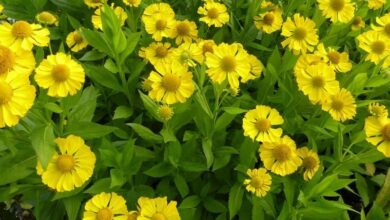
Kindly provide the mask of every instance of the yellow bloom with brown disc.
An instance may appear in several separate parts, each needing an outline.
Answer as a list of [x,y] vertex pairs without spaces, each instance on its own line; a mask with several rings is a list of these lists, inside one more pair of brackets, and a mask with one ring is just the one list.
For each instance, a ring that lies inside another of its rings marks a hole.
[[263,163],[265,168],[278,175],[285,176],[294,173],[298,168],[298,167],[302,165],[302,159],[298,155],[296,149],[296,145],[294,141],[288,136],[286,135],[274,141],[270,142],[265,142],[259,147],[260,158]]
[[272,180],[271,176],[267,171],[267,170],[263,168],[258,168],[260,169],[248,169],[247,172],[247,176],[249,176],[249,179],[245,179],[244,182],[247,191],[252,193],[259,197],[264,197],[268,192],[271,188]]
[[200,49],[202,52],[202,54],[204,58],[203,57],[203,62],[201,63],[203,63],[205,59],[206,53],[213,53],[214,51],[213,47],[217,45],[216,44],[212,39],[207,40],[201,39],[203,40],[200,40],[197,44]]
[[282,13],[281,9],[277,6],[270,2],[264,1],[261,6],[262,9],[267,11],[258,15],[254,17],[254,21],[256,28],[263,31],[268,34],[272,33],[281,29],[283,22]]
[[83,216],[83,220],[128,220],[128,212],[126,204],[126,200],[121,196],[115,193],[116,192],[108,193],[103,192],[96,195],[91,198],[85,205]]
[[368,0],[368,6],[370,9],[377,10],[383,7],[386,2],[386,0]]
[[176,62],[173,62],[169,65],[155,66],[156,71],[151,72],[148,78],[151,82],[151,89],[148,94],[151,98],[157,101],[168,105],[178,103],[178,102],[183,103],[192,95],[195,89],[195,86],[192,79],[193,77],[192,73],[188,69],[188,68]]
[[106,0],[84,0],[84,2],[88,7],[93,8],[97,8],[102,6],[108,1]]
[[151,198],[141,197],[138,199],[138,203],[139,215],[137,219],[138,220],[180,220],[181,218],[177,209],[177,203],[176,201],[172,201],[168,202],[166,197]]
[[314,104],[318,103],[322,103],[328,94],[335,94],[339,89],[339,83],[336,79],[336,75],[332,68],[326,64],[320,62],[320,64],[308,66],[306,70],[301,72],[296,75],[296,80],[299,88],[304,94],[308,96],[309,100]]
[[198,63],[202,63],[203,61],[202,51],[200,49],[195,43],[183,43],[177,48],[173,49],[173,59],[178,62],[182,65],[191,67],[195,67]]
[[210,26],[221,27],[225,24],[229,22],[230,17],[224,4],[212,1],[206,1],[203,6],[199,7],[197,11],[198,14],[202,16],[199,20],[205,23],[210,27]]
[[308,181],[313,178],[313,177],[316,173],[318,170],[320,166],[320,160],[318,154],[312,150],[311,150],[306,147],[302,147],[302,148],[297,149],[297,153],[302,160],[303,176],[305,181]]
[[288,38],[281,42],[283,47],[288,47],[296,55],[301,53],[305,53],[308,51],[313,51],[315,46],[318,44],[318,38],[316,26],[314,22],[308,18],[303,17],[298,14],[294,14],[293,21],[289,16],[286,21],[283,25],[281,35]]
[[82,87],[85,80],[85,75],[83,67],[69,56],[61,52],[54,55],[50,55],[44,60],[40,64],[35,71],[35,80],[39,86],[43,88],[48,89],[48,95],[55,97],[65,97],[69,95],[73,95],[77,93]]
[[368,54],[365,60],[371,61],[372,62],[376,64],[378,64],[389,55],[390,55],[390,41],[381,34],[380,32],[376,31],[368,31],[358,36],[357,38],[359,45],[359,47],[368,53]]
[[337,22],[346,23],[350,22],[354,16],[355,7],[353,2],[350,1],[352,0],[316,0],[319,4],[319,8],[322,12],[322,13],[326,18],[330,18],[330,19],[333,23]]
[[175,26],[173,30],[173,35],[172,37],[176,39],[175,41],[177,45],[181,44],[182,42],[189,43],[190,43],[198,38],[198,32],[197,27],[195,22],[187,20],[182,20],[184,21],[177,21],[175,22]]
[[16,51],[23,50],[21,49],[30,51],[34,45],[41,47],[48,46],[50,39],[50,33],[48,29],[43,27],[39,24],[31,24],[25,21],[16,21],[15,23],[11,24],[7,22],[0,23],[0,44],[6,46],[10,47]]
[[315,54],[304,54],[300,55],[294,67],[294,75],[296,76],[305,72],[308,67],[312,65],[316,65],[324,62],[321,57]]
[[27,74],[20,74],[15,72],[13,73],[7,74],[0,76],[0,128],[6,127],[11,127],[16,125],[22,117],[24,117],[29,110],[33,105],[35,98],[35,87],[31,85]]
[[173,38],[174,31],[175,25],[175,14],[173,10],[168,3],[154,3],[145,8],[142,16],[142,20],[145,26],[145,29],[148,34],[151,34],[153,39],[160,42],[163,38]]
[[365,27],[366,23],[365,25],[365,22],[361,16],[355,16],[352,20],[351,25],[351,29],[354,31],[359,30]]
[[50,12],[46,11],[43,11],[36,15],[36,19],[39,23],[47,25],[54,25],[58,26],[59,20],[58,22],[58,17],[54,14]]
[[241,82],[245,83],[249,81],[250,80],[256,79],[260,77],[264,69],[264,65],[262,63],[256,56],[249,54],[248,58],[248,62],[250,65],[250,71],[246,78],[241,78]]
[[390,157],[390,119],[386,117],[380,117],[370,116],[365,119],[365,124],[364,129],[366,136],[366,140],[370,143],[377,147],[377,150],[383,153],[386,157]]
[[229,85],[234,88],[239,88],[239,79],[242,78],[246,79],[251,69],[251,65],[247,62],[248,54],[245,50],[241,44],[237,43],[229,44],[223,43],[217,46],[213,47],[214,53],[206,53],[206,64],[208,68],[207,73],[213,82],[220,84],[227,78]]
[[338,91],[332,95],[328,95],[325,100],[322,104],[322,109],[330,114],[334,120],[343,122],[344,121],[351,119],[356,115],[356,107],[355,100],[351,93],[347,90],[343,88],[342,89]]
[[30,75],[34,69],[35,67],[35,59],[34,55],[31,51],[17,50],[13,49],[9,47],[0,45],[0,77],[5,75],[9,73],[12,74],[25,74]]
[[341,73],[345,73],[350,71],[352,68],[352,64],[349,59],[349,54],[346,52],[339,52],[336,50],[330,47],[326,48],[325,47],[321,42],[317,47],[317,51],[315,53],[322,57],[322,59],[336,71]]
[[49,187],[59,192],[71,191],[82,186],[85,182],[89,180],[93,173],[96,160],[95,154],[91,150],[89,146],[87,146],[82,138],[74,135],[70,135],[65,138],[58,138],[55,140],[60,152],[54,154],[47,167],[42,174],[42,182]]
[[163,43],[159,42],[154,42],[149,45],[149,46],[145,48],[141,48],[140,53],[139,51],[139,56],[145,59],[155,66],[167,65],[171,63],[173,58],[173,49],[171,49],[171,44],[167,42]]
[[244,136],[247,136],[254,140],[262,142],[271,142],[281,137],[283,132],[281,128],[275,128],[275,126],[283,125],[284,121],[282,117],[277,110],[268,106],[262,105],[257,105],[255,109],[249,110],[245,115],[243,120],[243,124]]
[[72,31],[74,32],[70,32],[67,36],[66,41],[67,46],[71,49],[71,51],[75,52],[79,52],[80,51],[88,46],[88,43],[79,32],[80,31]]
[[137,7],[141,4],[141,0],[123,0],[123,2],[124,4],[129,6],[132,7]]
[[371,115],[377,117],[382,117],[387,118],[388,116],[388,111],[386,107],[386,106],[380,104],[376,102],[374,102],[369,104],[368,109]]
[[[101,8],[96,9],[94,13],[94,15],[92,15],[92,23],[94,27],[94,28],[102,30],[103,29],[102,16],[101,18],[102,10],[104,13],[104,7],[99,7]],[[116,8],[113,3],[112,5],[111,3],[111,9],[113,9],[120,23],[120,26],[123,26],[128,17],[127,13],[126,12],[123,8],[118,6]]]
[[372,25],[372,29],[378,32],[379,32],[389,39],[390,39],[390,13],[388,13],[381,17],[377,17],[376,20],[376,24],[378,25]]

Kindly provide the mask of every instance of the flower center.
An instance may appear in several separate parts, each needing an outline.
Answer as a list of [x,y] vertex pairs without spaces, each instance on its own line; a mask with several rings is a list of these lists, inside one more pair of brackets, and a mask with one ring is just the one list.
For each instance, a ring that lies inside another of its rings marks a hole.
[[159,213],[155,213],[152,217],[151,220],[166,220],[165,216],[163,214]]
[[362,18],[360,16],[356,16],[356,18],[355,16],[352,22],[353,25],[356,26],[360,25],[362,22]]
[[7,83],[3,81],[0,81],[0,105],[2,105],[8,103],[11,99],[13,95],[13,90],[11,86]]
[[277,161],[282,162],[283,162],[289,159],[291,155],[291,149],[285,144],[281,144],[277,146],[273,149],[273,155]]
[[59,170],[63,172],[68,172],[72,170],[75,166],[75,162],[74,158],[70,155],[64,154],[59,156],[56,161],[56,165]]
[[79,44],[83,42],[83,39],[81,35],[77,32],[76,31],[73,37],[74,40],[76,44]]
[[214,52],[213,47],[213,43],[211,42],[206,42],[203,44],[202,51],[203,49],[203,54],[207,53],[208,52],[212,53]]
[[0,45],[0,74],[6,73],[8,71],[13,67],[15,61],[14,58],[12,51],[8,48]]
[[390,23],[389,23],[385,25],[384,30],[386,34],[386,35],[390,36]]
[[185,35],[183,36],[189,35],[190,29],[189,25],[185,23],[179,23],[176,27],[178,34],[179,35]]
[[259,176],[255,176],[253,177],[252,178],[250,184],[252,186],[257,189],[260,188],[261,188],[262,184],[263,186],[263,181]]
[[343,109],[344,105],[343,101],[338,99],[334,99],[332,102],[331,106],[332,108],[333,109],[337,111],[341,111]]
[[267,13],[263,18],[264,23],[268,25],[272,25],[274,21],[274,15],[270,13]]
[[176,92],[179,88],[181,84],[181,81],[179,77],[173,74],[167,74],[163,76],[161,83],[162,87],[169,92]]
[[29,37],[32,33],[32,29],[29,23],[28,23],[24,21],[17,21],[13,24],[12,29],[12,33],[14,37],[20,38],[24,38]]
[[313,157],[309,157],[311,156],[304,158],[303,161],[303,165],[305,169],[310,170],[308,169],[313,169],[315,168],[317,164],[317,160]]
[[168,49],[166,47],[162,46],[159,46],[155,49],[156,57],[161,58],[162,58],[166,57],[168,53]]
[[385,50],[386,45],[385,44],[383,41],[381,41],[377,40],[379,41],[375,41],[371,44],[371,48],[374,53],[378,54],[382,54]]
[[331,0],[330,3],[331,8],[336,11],[338,12],[342,10],[343,10],[345,4],[344,0]]
[[54,78],[56,82],[63,82],[67,80],[69,76],[70,72],[70,70],[66,65],[62,64],[56,64],[58,65],[54,66],[51,72],[53,78]]
[[162,106],[158,109],[158,113],[161,118],[166,121],[168,121],[173,115],[173,110],[168,106]]
[[218,18],[219,14],[219,12],[217,8],[210,8],[207,13],[207,15],[210,19],[214,19]]
[[222,70],[224,70],[226,72],[231,72],[235,70],[236,66],[236,61],[234,56],[226,56],[224,57],[223,57],[221,65]]
[[386,141],[390,141],[390,123],[389,123],[385,125],[381,132],[383,136],[383,139]]
[[113,215],[112,211],[108,208],[102,208],[104,209],[100,209],[96,216],[96,219],[99,220],[111,220],[113,219]]
[[340,60],[340,58],[341,58],[339,53],[335,51],[332,51],[328,53],[327,56],[330,61],[334,64],[339,64]]
[[162,19],[160,19],[156,21],[155,28],[159,31],[160,31],[164,30],[167,26],[167,21]]
[[268,131],[271,125],[270,121],[267,119],[259,119],[261,120],[257,120],[255,123],[255,127],[256,127],[258,131],[263,132],[264,132]]
[[303,40],[306,37],[307,33],[305,29],[306,28],[297,27],[294,33],[294,35],[295,39],[299,40]]
[[325,84],[325,81],[323,77],[319,76],[316,76],[312,78],[312,83],[313,87],[318,88],[323,88]]

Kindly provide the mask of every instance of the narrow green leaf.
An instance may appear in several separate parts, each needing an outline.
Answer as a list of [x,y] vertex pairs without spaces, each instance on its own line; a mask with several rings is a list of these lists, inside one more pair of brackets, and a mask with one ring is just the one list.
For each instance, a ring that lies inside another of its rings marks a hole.
[[48,164],[55,152],[55,147],[53,127],[51,124],[49,124],[42,127],[33,130],[32,134],[31,135],[31,139],[32,145],[37,155],[39,160],[44,168],[46,168]]
[[85,139],[89,139],[100,138],[111,133],[118,128],[99,124],[92,122],[75,122],[71,124],[69,124],[66,128],[66,133],[67,135],[72,134],[77,135],[84,138]]
[[163,138],[160,135],[156,134],[153,132],[148,128],[140,124],[134,123],[128,123],[127,125],[133,128],[133,129],[142,139],[153,142],[159,143],[163,142]]
[[242,184],[237,183],[230,189],[228,202],[229,210],[229,219],[233,219],[241,208],[244,192]]

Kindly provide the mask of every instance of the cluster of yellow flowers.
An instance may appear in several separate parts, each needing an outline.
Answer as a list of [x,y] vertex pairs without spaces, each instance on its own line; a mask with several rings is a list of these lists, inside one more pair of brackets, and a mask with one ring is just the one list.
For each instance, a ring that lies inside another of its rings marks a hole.
[[287,135],[282,136],[283,130],[277,126],[283,125],[284,120],[277,110],[267,106],[259,105],[254,109],[248,111],[245,115],[243,122],[244,135],[262,143],[259,149],[259,156],[265,168],[253,169],[254,170],[249,169],[246,174],[251,178],[244,181],[244,183],[248,191],[255,193],[258,196],[265,196],[270,189],[272,181],[271,175],[267,173],[267,170],[279,175],[284,176],[294,173],[302,165],[304,174],[303,175],[306,181],[310,180],[318,170],[320,165],[320,161],[316,152],[305,147],[296,149],[296,143]]

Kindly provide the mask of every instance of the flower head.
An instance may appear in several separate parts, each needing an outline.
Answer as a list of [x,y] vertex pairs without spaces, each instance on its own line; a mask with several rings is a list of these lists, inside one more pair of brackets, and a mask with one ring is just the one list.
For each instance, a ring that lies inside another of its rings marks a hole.
[[173,59],[178,62],[182,65],[191,67],[195,67],[198,63],[202,63],[203,61],[202,51],[200,49],[195,43],[184,43],[179,46],[179,47],[174,49],[173,52]]
[[320,161],[317,153],[311,150],[306,147],[302,147],[302,148],[297,149],[297,153],[302,160],[303,174],[304,180],[307,181],[311,179],[313,179],[312,178],[318,170],[320,165]]
[[378,32],[387,38],[390,38],[390,13],[388,13],[381,17],[377,17],[376,20],[377,25],[372,25],[372,29]]
[[354,31],[359,30],[365,27],[365,22],[361,16],[356,16],[352,19],[351,26],[352,30]]
[[184,21],[177,21],[175,22],[175,26],[173,30],[173,36],[171,36],[177,40],[175,41],[177,45],[181,44],[183,42],[187,43],[191,43],[193,40],[197,39],[198,35],[197,27],[195,22],[186,20],[182,20]]
[[254,17],[254,21],[256,28],[263,31],[268,34],[272,33],[281,29],[283,23],[282,12],[280,8],[272,3],[264,1],[262,4],[261,8],[263,9],[267,9],[267,11],[258,15]]
[[157,41],[161,41],[165,37],[169,38],[173,38],[174,34],[175,22],[175,14],[173,10],[168,3],[156,3],[150,5],[146,7],[142,16],[142,20],[145,26],[145,29],[147,33],[151,34],[153,39]]
[[368,31],[358,36],[357,38],[359,45],[359,47],[368,53],[366,60],[368,60],[376,64],[378,64],[385,58],[389,55],[390,55],[390,42],[385,38],[383,36],[380,32],[376,31]]
[[0,77],[4,76],[8,74],[23,74],[30,75],[33,70],[34,70],[35,66],[35,59],[34,55],[31,51],[17,50],[14,49],[7,46],[4,46],[0,45]]
[[322,12],[322,13],[326,18],[330,18],[330,19],[333,23],[338,22],[347,23],[353,18],[355,9],[354,3],[351,2],[351,0],[317,0],[319,4],[319,8]]
[[203,6],[199,7],[197,11],[199,15],[204,16],[199,19],[199,20],[206,23],[209,26],[221,27],[228,22],[229,22],[229,18],[230,18],[225,5],[224,4],[212,1],[206,1]]
[[270,187],[272,183],[272,179],[270,174],[268,174],[267,170],[263,168],[258,168],[260,169],[248,169],[247,171],[247,175],[248,175],[250,179],[245,179],[244,184],[245,186],[246,184],[246,190],[253,193],[257,196],[259,197],[263,197],[267,194],[271,187]]
[[356,114],[356,107],[355,100],[351,93],[347,90],[343,88],[342,89],[338,91],[332,95],[328,95],[325,100],[322,104],[322,109],[325,111],[329,112],[333,119],[337,121],[341,121],[342,122],[353,118]]
[[54,25],[58,26],[58,18],[55,14],[51,14],[53,13],[47,11],[43,11],[36,15],[36,20],[42,24],[50,25]]
[[66,39],[66,43],[69,48],[74,52],[78,52],[87,47],[88,45],[88,43],[78,31],[74,31],[70,33],[69,33]]
[[123,3],[126,5],[133,7],[137,7],[141,4],[141,0],[123,0]]
[[388,111],[386,107],[386,106],[378,104],[380,103],[373,102],[375,103],[370,103],[368,107],[370,114],[373,116],[383,118],[381,117],[387,118],[388,116]]
[[384,5],[386,2],[386,0],[368,0],[368,6],[370,9],[377,10],[384,6]]
[[139,55],[144,58],[152,64],[152,65],[157,66],[167,65],[171,64],[173,57],[173,51],[171,48],[171,44],[169,43],[154,42],[149,45],[149,46],[145,48],[141,48]]
[[317,50],[315,53],[322,57],[322,59],[332,67],[335,71],[343,73],[349,72],[352,68],[352,64],[349,59],[349,54],[346,52],[339,52],[336,50],[332,48],[325,48],[325,47],[322,43],[318,45]]
[[173,109],[169,106],[167,105],[163,105],[159,107],[157,111],[159,117],[164,121],[169,121],[172,117],[174,113]]
[[84,220],[128,220],[128,213],[125,199],[121,196],[115,193],[107,193],[103,192],[94,196],[86,203],[84,212],[83,217]]
[[364,129],[366,136],[366,140],[370,143],[377,147],[378,151],[382,152],[386,157],[390,157],[390,118],[380,117],[371,116],[365,119],[365,124]]
[[138,199],[138,203],[139,215],[137,219],[140,220],[179,220],[181,219],[176,206],[177,205],[177,201],[172,201],[168,202],[166,197],[150,198],[142,197]]

